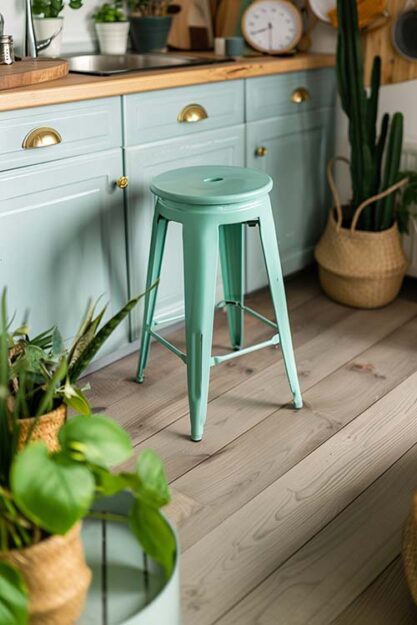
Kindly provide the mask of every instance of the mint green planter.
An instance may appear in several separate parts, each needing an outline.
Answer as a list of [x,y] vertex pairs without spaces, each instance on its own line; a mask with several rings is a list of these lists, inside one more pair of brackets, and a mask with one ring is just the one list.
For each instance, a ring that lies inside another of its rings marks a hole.
[[[174,570],[169,580],[165,580],[161,567],[146,556],[126,524],[118,522],[104,521],[91,518],[84,521],[82,533],[87,561],[93,573],[93,578],[84,612],[77,625],[181,625],[179,567],[179,548],[177,539],[177,555]],[[117,496],[103,499],[94,506],[96,511],[127,515],[131,502],[131,494],[123,493]],[[174,535],[175,531],[166,521]]]
[[[183,353],[154,330],[155,326],[178,319],[153,320],[158,288],[151,289],[146,297],[141,348],[137,378],[142,383],[152,336],[186,362],[191,425],[191,437],[195,442],[202,439],[206,416],[210,367],[240,355],[280,342],[295,408],[302,408],[302,402],[293,350],[277,241],[269,196],[273,183],[269,176],[257,170],[226,166],[200,166],[174,170],[157,176],[153,181],[151,189],[157,199],[155,210],[148,267],[147,287],[151,286],[160,276],[168,222],[173,221],[183,225],[185,319],[187,354]],[[244,305],[244,247],[243,228],[245,223],[259,226],[262,245],[277,322],[271,322]],[[234,352],[223,356],[211,356],[211,349],[215,300],[217,260],[219,243],[224,287],[224,301],[220,304],[227,307],[230,335]],[[260,344],[243,348],[243,311],[253,315],[278,331],[271,339]]]

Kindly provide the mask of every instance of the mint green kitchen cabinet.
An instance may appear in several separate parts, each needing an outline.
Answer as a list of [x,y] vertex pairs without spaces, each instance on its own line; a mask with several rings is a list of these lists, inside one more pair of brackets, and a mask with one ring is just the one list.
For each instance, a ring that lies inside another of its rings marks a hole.
[[[203,132],[195,132],[187,137],[162,141],[135,147],[130,147],[125,150],[126,172],[130,180],[127,192],[127,207],[128,259],[130,286],[131,293],[141,292],[145,286],[150,237],[154,207],[154,199],[149,190],[150,183],[153,177],[167,170],[183,167],[201,165],[244,165],[245,127],[241,124],[227,128]],[[179,224],[169,224],[157,304],[157,316],[172,316],[183,313],[183,269],[181,229]],[[132,340],[138,338],[142,317],[139,306],[132,314]],[[221,294],[219,286],[219,299]]]
[[[29,306],[30,310],[29,323],[34,333],[57,324],[66,340],[73,336],[90,297],[97,298],[102,296],[101,303],[109,302],[109,314],[113,313],[127,300],[127,274],[125,244],[125,222],[123,192],[116,185],[116,181],[123,172],[122,150],[117,148],[94,155],[89,154],[42,164],[25,167],[0,173],[0,287],[8,287],[9,314],[16,312],[16,323],[20,322]],[[113,352],[128,342],[127,323],[114,334],[100,355]]]
[[[323,230],[330,205],[330,201],[325,174],[326,165],[333,152],[333,139],[335,88],[334,72],[330,70],[317,70],[310,72],[299,72],[247,81],[247,118],[251,120],[246,125],[246,165],[264,171],[275,180],[271,197],[283,271],[287,275],[301,269],[312,262],[314,246]],[[246,289],[251,292],[268,284],[257,228],[247,228]]]
[[[72,336],[89,297],[102,296],[102,302],[109,302],[109,315],[120,307],[128,297],[144,290],[154,201],[149,190],[151,179],[166,170],[196,165],[239,165],[262,169],[274,179],[272,199],[283,267],[286,274],[302,268],[312,260],[313,247],[323,228],[330,201],[326,190],[325,164],[332,151],[332,129],[334,122],[335,78],[331,68],[207,84],[0,113],[0,287],[8,286],[9,311],[16,311],[19,322],[29,306],[33,332],[58,324],[67,340]],[[158,300],[158,316],[175,316],[183,311],[182,243],[180,225],[170,224]],[[247,227],[247,292],[262,287],[267,283],[257,229]],[[129,331],[127,320],[113,336],[99,355],[114,359],[134,347],[128,343],[140,335],[141,309],[139,305],[131,315]],[[43,149],[24,149],[25,138],[34,130],[44,131],[45,127],[55,130],[60,141]],[[121,175],[129,176],[129,185],[124,192],[115,183]],[[218,295],[221,300],[221,281],[219,277]]]
[[[330,156],[331,118],[327,110],[322,110],[254,122],[247,124],[247,166],[263,170],[274,178],[274,187],[271,194],[274,217],[284,274],[294,273],[312,262],[314,246],[323,230],[330,204],[324,176],[327,161]],[[247,289],[251,291],[268,284],[257,229],[251,227],[247,232]]]

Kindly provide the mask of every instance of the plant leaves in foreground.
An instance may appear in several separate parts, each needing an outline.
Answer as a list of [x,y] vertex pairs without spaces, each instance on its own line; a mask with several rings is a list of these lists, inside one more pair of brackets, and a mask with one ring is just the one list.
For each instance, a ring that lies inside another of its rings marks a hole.
[[16,456],[12,466],[11,475],[11,489],[16,502],[23,513],[32,521],[51,534],[65,534],[74,526],[76,522],[86,515],[93,501],[95,489],[95,482],[88,468],[76,461],[72,461],[61,454],[50,455],[45,443],[33,443],[25,448]]
[[5,562],[0,562],[0,621],[1,625],[27,625],[28,621],[28,608],[27,589],[21,573],[16,569]]

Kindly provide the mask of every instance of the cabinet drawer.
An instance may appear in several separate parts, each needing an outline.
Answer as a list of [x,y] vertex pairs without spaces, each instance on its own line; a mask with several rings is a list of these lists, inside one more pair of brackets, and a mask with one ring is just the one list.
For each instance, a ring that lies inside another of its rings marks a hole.
[[[244,119],[244,88],[243,81],[233,81],[213,84],[154,91],[135,95],[125,96],[124,100],[125,114],[125,125],[124,134],[126,146],[132,146],[167,138],[182,137],[196,132],[205,131],[242,123]],[[194,109],[188,109],[188,116],[187,109],[190,105],[195,105]]]
[[[120,98],[108,98],[97,100],[0,113],[0,171],[36,164],[92,152],[101,152],[121,145],[121,105]],[[23,148],[25,139],[34,130],[34,142],[48,141],[47,134],[51,139],[51,129],[53,140],[59,142],[42,147]]]
[[250,79],[246,81],[246,91],[247,121],[253,121],[301,111],[306,111],[335,106],[336,82],[334,69],[325,69],[305,71]]

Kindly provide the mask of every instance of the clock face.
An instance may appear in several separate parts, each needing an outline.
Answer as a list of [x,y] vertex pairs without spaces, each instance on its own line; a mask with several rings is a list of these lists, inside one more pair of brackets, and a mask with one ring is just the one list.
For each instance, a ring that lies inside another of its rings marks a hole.
[[302,35],[302,19],[299,10],[290,2],[286,0],[257,0],[247,8],[242,18],[242,30],[246,40],[252,47],[262,52],[273,54],[288,52],[296,46]]

